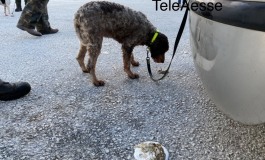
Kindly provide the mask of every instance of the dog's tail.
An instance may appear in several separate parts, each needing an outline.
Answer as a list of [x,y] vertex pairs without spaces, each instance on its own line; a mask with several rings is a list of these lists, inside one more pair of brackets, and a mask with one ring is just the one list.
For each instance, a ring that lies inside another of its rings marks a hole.
[[80,15],[79,13],[76,13],[74,19],[74,25],[75,31],[77,35],[80,40],[82,39],[82,36],[80,26],[80,18],[81,20]]

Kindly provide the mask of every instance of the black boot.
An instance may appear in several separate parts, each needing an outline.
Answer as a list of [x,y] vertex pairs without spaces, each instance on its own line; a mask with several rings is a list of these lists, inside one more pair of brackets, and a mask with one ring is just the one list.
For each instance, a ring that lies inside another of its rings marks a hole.
[[42,34],[34,29],[31,29],[23,26],[19,24],[18,23],[17,28],[18,28],[24,31],[26,31],[30,34],[36,36],[42,36]]
[[19,12],[22,11],[21,2],[21,0],[16,0],[16,7],[15,12]]
[[30,92],[31,88],[31,86],[26,82],[8,83],[10,82],[2,82],[0,85],[0,100],[4,101],[13,100],[17,99],[24,96]]
[[53,34],[58,32],[59,30],[58,29],[54,29],[50,27],[48,29],[42,30],[38,30],[38,33],[39,31],[42,35],[47,34]]

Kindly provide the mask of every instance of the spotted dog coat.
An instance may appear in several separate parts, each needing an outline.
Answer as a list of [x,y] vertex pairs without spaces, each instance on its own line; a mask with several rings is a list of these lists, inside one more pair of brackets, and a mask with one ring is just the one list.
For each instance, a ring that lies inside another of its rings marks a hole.
[[[135,11],[129,8],[122,5],[110,2],[104,1],[94,1],[85,4],[79,8],[75,15],[74,22],[75,29],[78,37],[80,41],[80,47],[77,59],[81,68],[83,72],[90,73],[92,76],[94,85],[99,86],[103,86],[105,81],[98,80],[95,73],[96,62],[102,46],[103,37],[113,38],[117,41],[122,44],[123,58],[124,66],[124,70],[130,78],[134,79],[139,77],[138,74],[133,73],[130,69],[130,63],[134,66],[138,66],[140,64],[136,61],[135,61],[132,53],[135,46],[140,45],[146,45],[150,48],[151,56],[155,62],[160,63],[164,63],[164,56],[169,47],[167,38],[163,33],[159,33],[157,38],[154,43],[150,43],[153,37],[156,32],[156,28],[152,25],[143,13]],[[89,53],[89,57],[87,65],[84,64],[84,58],[87,51]]]

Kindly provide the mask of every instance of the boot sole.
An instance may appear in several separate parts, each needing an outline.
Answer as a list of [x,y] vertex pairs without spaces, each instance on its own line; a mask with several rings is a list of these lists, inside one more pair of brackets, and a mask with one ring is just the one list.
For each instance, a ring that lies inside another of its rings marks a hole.
[[20,25],[17,25],[17,28],[22,29],[20,30],[26,31],[30,34],[36,36],[42,36],[42,34],[41,33],[36,31],[34,32],[32,32],[32,30],[27,28]]

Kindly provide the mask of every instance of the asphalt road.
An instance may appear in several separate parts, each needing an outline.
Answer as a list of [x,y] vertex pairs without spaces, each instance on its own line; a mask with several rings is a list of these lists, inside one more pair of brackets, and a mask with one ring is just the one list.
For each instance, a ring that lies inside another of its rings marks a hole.
[[[105,39],[97,67],[97,76],[106,81],[106,86],[98,88],[93,86],[89,75],[82,73],[75,59],[78,49],[79,43],[74,31],[73,22],[73,16],[75,12],[87,0],[52,0],[48,4],[51,26],[60,30],[57,34],[39,37],[34,37],[20,30],[15,27],[19,17],[20,13],[15,13],[15,17],[5,17],[1,11],[0,22],[1,51],[0,58],[0,77],[7,81],[28,81],[33,88],[29,95],[19,100],[8,102],[0,102],[0,159],[6,160],[13,159],[27,159],[40,160],[45,159],[79,160],[83,159],[92,160],[133,160],[133,148],[136,144],[146,141],[157,141],[164,145],[169,151],[171,160],[184,160],[241,159],[251,160],[265,159],[265,130],[264,125],[250,126],[243,125],[230,119],[220,112],[208,96],[197,74],[192,60],[189,42],[189,30],[187,26],[168,76],[162,81],[155,83],[149,78],[145,62],[146,52],[145,47],[137,47],[134,52],[141,65],[137,68],[132,69],[140,75],[139,80],[130,80],[123,71],[122,63],[121,46],[113,40]],[[171,57],[174,41],[183,13],[170,11],[155,11],[155,2],[148,0],[114,0],[137,10],[142,11],[157,28],[168,36],[170,43],[170,49],[167,55],[165,64],[159,65],[152,63],[154,71],[166,67]]]

